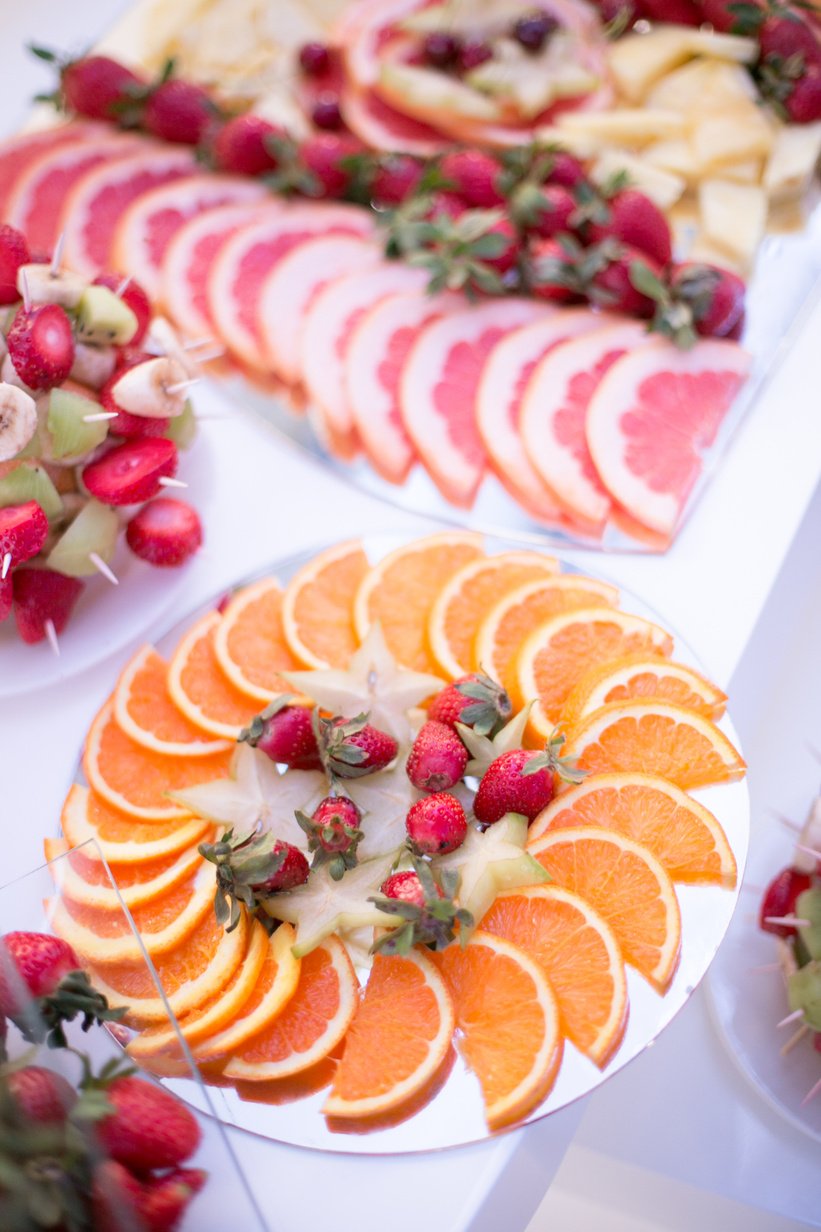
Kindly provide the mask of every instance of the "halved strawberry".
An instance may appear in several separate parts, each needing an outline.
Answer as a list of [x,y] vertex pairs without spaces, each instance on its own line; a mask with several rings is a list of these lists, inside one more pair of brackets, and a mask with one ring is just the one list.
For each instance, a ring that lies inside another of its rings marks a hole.
[[[153,418],[135,415],[121,408],[114,397],[113,388],[122,375],[125,367],[120,366],[102,388],[99,395],[101,403],[106,411],[116,413],[117,417],[109,422],[109,432],[128,440],[163,437],[167,434],[171,420],[167,418]],[[136,366],[129,362],[128,367]]]
[[175,443],[164,438],[131,441],[112,449],[100,458],[86,466],[82,473],[82,480],[89,492],[104,505],[120,506],[141,503],[156,495],[161,486],[160,479],[174,476],[178,463],[178,453]]
[[48,522],[44,511],[36,501],[32,500],[20,505],[10,506],[0,509],[0,566],[7,553],[11,556],[11,564],[15,566],[25,562],[35,556],[41,551],[48,533]]
[[767,887],[763,897],[759,913],[759,925],[762,930],[784,937],[794,936],[796,931],[793,925],[767,922],[771,919],[779,919],[794,915],[798,896],[812,887],[812,876],[789,866],[780,871]]
[[46,636],[46,622],[51,620],[55,632],[59,634],[65,627],[72,611],[84,588],[84,582],[49,569],[26,566],[15,570],[13,586],[14,614],[20,636],[25,643],[32,644],[42,641]]

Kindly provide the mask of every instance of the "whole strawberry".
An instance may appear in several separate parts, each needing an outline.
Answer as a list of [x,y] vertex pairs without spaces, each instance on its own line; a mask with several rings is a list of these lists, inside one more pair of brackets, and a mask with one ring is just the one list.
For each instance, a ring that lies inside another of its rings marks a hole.
[[345,195],[351,181],[351,173],[345,165],[346,160],[361,152],[361,144],[348,134],[321,132],[310,135],[299,146],[299,160],[308,177],[308,195],[320,198],[339,198]]
[[216,168],[224,172],[254,176],[259,176],[275,170],[278,165],[278,161],[273,151],[274,142],[284,137],[284,131],[260,116],[247,114],[232,118],[220,128],[214,140],[212,148],[213,160]]
[[141,1217],[144,1196],[143,1185],[126,1167],[111,1158],[97,1162],[92,1178],[91,1201],[92,1228],[97,1232],[150,1232]]
[[32,47],[32,51],[41,59],[58,65],[60,69],[60,85],[54,96],[55,103],[65,111],[93,119],[119,121],[127,116],[145,85],[145,79],[111,57],[95,55],[82,57],[73,61],[61,61],[56,54],[40,47]]
[[5,1079],[8,1090],[18,1108],[27,1121],[42,1124],[62,1124],[77,1100],[76,1091],[62,1075],[50,1069],[34,1065],[10,1072]]
[[19,378],[32,390],[45,391],[62,384],[69,376],[75,357],[74,337],[70,320],[64,309],[56,304],[44,304],[28,309],[21,307],[16,314],[6,338],[9,356]]
[[584,258],[584,251],[579,243],[569,234],[563,233],[552,238],[536,240],[530,244],[528,259],[528,285],[533,296],[564,305],[580,303],[585,299],[586,289],[581,269]]
[[577,204],[573,193],[562,184],[548,184],[541,186],[526,182],[516,190],[511,201],[511,209],[518,225],[533,235],[543,238],[549,238],[571,231],[571,221],[577,209]]
[[784,937],[796,936],[796,926],[786,923],[772,922],[794,915],[797,898],[812,886],[812,876],[790,867],[786,867],[779,872],[766,888],[759,912],[759,925],[762,930]]
[[2,937],[0,957],[0,1016],[14,1019],[24,1016],[33,1000],[37,1009],[44,1009],[46,1000],[59,997],[62,982],[82,974],[79,970],[79,962],[73,949],[61,938],[34,932],[14,931]]
[[672,259],[671,231],[666,216],[648,196],[638,190],[627,188],[606,199],[602,206],[601,221],[591,221],[587,235],[588,242],[597,244],[608,238],[614,238],[645,255],[662,267]]
[[660,268],[651,263],[643,253],[616,240],[608,239],[587,250],[586,265],[589,271],[588,294],[590,301],[609,311],[649,319],[655,313],[655,301],[641,289],[641,278],[636,275],[637,268],[658,280],[661,274]]
[[430,795],[415,802],[409,810],[406,819],[406,828],[409,846],[417,855],[443,855],[455,850],[463,843],[467,833],[467,821],[463,807],[458,799],[449,793],[442,791]]
[[21,265],[28,263],[31,259],[27,242],[22,232],[4,223],[0,228],[0,305],[15,304],[20,297],[17,287],[18,271]]
[[161,82],[150,94],[145,104],[142,121],[145,130],[164,141],[198,146],[217,117],[217,109],[207,90],[195,83],[173,78]]
[[228,829],[216,843],[201,843],[198,848],[200,855],[216,866],[216,890],[214,908],[217,921],[231,933],[239,924],[243,908],[252,913],[269,929],[272,923],[264,910],[264,901],[278,892],[303,884],[310,874],[306,856],[294,845],[278,839],[271,832],[253,832],[235,835],[233,829]]
[[289,705],[291,698],[287,695],[280,695],[240,733],[239,740],[244,741],[257,748],[273,761],[297,770],[313,770],[322,768],[322,763],[313,724],[312,711],[304,706]]
[[371,183],[371,196],[374,203],[379,206],[396,206],[415,192],[423,175],[424,169],[422,162],[410,155],[398,153],[385,155],[380,159]]
[[368,715],[363,713],[352,719],[340,717],[318,719],[320,753],[327,772],[333,777],[345,779],[360,777],[382,770],[394,760],[398,751],[398,742],[391,736],[367,723]]
[[477,149],[466,149],[449,152],[443,158],[440,165],[441,174],[447,182],[447,187],[457,194],[470,208],[492,208],[503,203],[504,199],[498,183],[501,169],[499,163],[492,155]]
[[109,1156],[127,1168],[142,1173],[157,1169],[178,1167],[191,1157],[200,1143],[201,1131],[193,1114],[176,1098],[163,1088],[140,1078],[128,1075],[116,1078],[107,1086],[106,1094],[113,1111],[97,1123],[96,1134],[101,1146]]
[[449,684],[436,695],[428,710],[429,719],[455,729],[456,722],[472,728],[478,735],[493,736],[512,716],[512,705],[509,697],[503,687],[481,672],[474,672],[466,675]]
[[[425,906],[425,892],[417,872],[413,870],[405,870],[393,874],[387,878],[380,888],[382,894],[389,898],[408,903],[420,908]],[[436,897],[442,897],[442,891],[436,886]]]
[[700,336],[736,338],[744,324],[746,287],[742,279],[731,271],[715,266],[693,263],[685,263],[674,268],[670,280],[670,291],[676,303],[685,303],[691,309],[693,326]]
[[389,955],[408,954],[415,945],[422,944],[435,951],[441,951],[454,941],[460,929],[471,929],[474,924],[473,916],[467,910],[457,907],[455,897],[460,877],[452,870],[435,872],[425,859],[414,859],[414,871],[396,873],[382,884],[382,895],[369,899],[382,911],[397,918],[397,928],[386,930],[374,943],[373,951]]
[[364,834],[360,828],[361,814],[355,803],[346,796],[328,796],[320,802],[310,817],[298,810],[295,817],[308,838],[309,852],[314,853],[312,868],[324,863],[329,863],[329,874],[335,880],[339,880],[347,869],[353,868],[357,863],[356,849]]
[[468,752],[452,726],[435,720],[429,720],[420,728],[407,759],[406,772],[412,784],[419,789],[428,792],[439,792],[451,788],[463,777],[468,759]]
[[201,1169],[179,1168],[160,1176],[151,1177],[144,1183],[141,1204],[141,1215],[150,1232],[176,1232],[191,1201],[202,1188],[207,1178],[207,1173]]
[[821,66],[813,63],[793,85],[784,105],[789,120],[795,123],[811,123],[821,119]]
[[554,773],[571,782],[580,782],[584,775],[574,769],[569,759],[562,760],[559,755],[565,737],[554,733],[543,751],[519,749],[504,753],[493,761],[483,775],[473,803],[474,815],[483,826],[493,824],[510,812],[522,814],[532,821],[551,800],[554,793]]

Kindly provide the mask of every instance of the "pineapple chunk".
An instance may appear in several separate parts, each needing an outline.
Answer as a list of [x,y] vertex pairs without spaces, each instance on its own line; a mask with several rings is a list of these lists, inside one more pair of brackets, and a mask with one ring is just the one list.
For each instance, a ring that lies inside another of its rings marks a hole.
[[639,108],[624,108],[600,112],[588,111],[567,112],[558,118],[557,126],[559,133],[584,134],[598,138],[607,143],[615,141],[631,145],[640,145],[657,138],[681,136],[686,130],[685,118],[670,111]]
[[683,178],[651,165],[643,159],[626,151],[611,149],[601,154],[590,170],[590,176],[594,183],[600,184],[607,181],[620,172],[625,172],[629,177],[631,184],[655,202],[661,209],[666,210],[678,201],[685,191],[686,183]]
[[718,178],[703,180],[699,188],[699,205],[704,238],[724,250],[744,268],[750,267],[765,231],[768,205],[765,191],[759,186],[734,183]]
[[691,116],[717,112],[725,107],[747,102],[755,102],[758,97],[756,86],[746,70],[734,63],[699,58],[691,61],[668,74],[655,84],[644,101],[647,106],[675,111]]
[[809,189],[821,151],[821,121],[813,124],[780,126],[776,133],[770,156],[763,175],[763,185],[771,199],[780,200],[801,196]]
[[753,64],[759,51],[755,40],[706,32],[687,27],[659,25],[647,33],[629,35],[616,41],[609,50],[609,64],[618,90],[623,97],[633,103],[641,102],[655,82],[696,55]]
[[723,109],[716,114],[700,118],[692,129],[690,138],[697,169],[703,174],[721,171],[726,164],[737,163],[768,156],[773,143],[773,132],[763,112],[752,103],[746,103]]
[[697,178],[697,170],[691,144],[686,138],[673,138],[654,142],[644,148],[641,159],[652,168],[692,181]]
[[687,253],[687,261],[700,262],[725,268],[743,277],[747,275],[749,270],[747,265],[736,257],[719,246],[712,243],[699,233]]
[[689,28],[689,46],[692,54],[716,59],[733,61],[745,65],[754,64],[759,57],[759,46],[757,40],[753,38],[702,30],[695,28]]
[[725,164],[721,169],[722,178],[738,183],[761,184],[763,165],[762,159],[752,159],[744,162]]
[[540,145],[554,145],[562,148],[584,160],[594,157],[607,147],[608,141],[602,136],[584,132],[574,132],[570,129],[565,127],[559,128],[555,125],[544,125],[534,129],[534,138]]

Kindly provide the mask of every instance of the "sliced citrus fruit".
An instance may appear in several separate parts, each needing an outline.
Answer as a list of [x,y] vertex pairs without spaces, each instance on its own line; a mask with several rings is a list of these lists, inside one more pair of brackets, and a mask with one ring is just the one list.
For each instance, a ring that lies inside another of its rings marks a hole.
[[237,739],[243,727],[247,725],[259,709],[257,701],[238,689],[222,671],[214,649],[215,635],[222,618],[218,612],[209,612],[196,622],[179,642],[170,662],[168,672],[168,691],[174,703],[185,717],[202,731],[233,740]]
[[282,606],[282,620],[284,635],[291,653],[304,668],[346,667],[359,642],[353,624],[353,607],[356,594],[369,568],[368,560],[359,540],[351,540],[320,553],[294,575],[285,590]]
[[439,593],[431,610],[428,625],[429,645],[440,670],[447,678],[454,679],[470,671],[477,666],[474,660],[474,643],[476,632],[489,606],[511,591],[531,581],[557,575],[560,563],[553,557],[525,551],[503,553],[469,562],[456,572]]
[[369,147],[390,152],[402,151],[425,157],[435,154],[442,148],[443,138],[435,129],[391,107],[373,90],[364,91],[354,88],[344,88],[339,102],[347,127]]
[[[197,925],[212,908],[214,888],[213,868],[202,860],[194,873],[156,899],[133,908],[131,915],[142,944],[151,956],[163,954],[178,947],[195,930]],[[55,931],[69,943],[79,956],[94,965],[112,963],[137,962],[141,956],[140,945],[124,912],[109,911],[87,906],[61,894],[54,907],[53,924]]]
[[726,707],[726,695],[706,678],[691,667],[661,659],[655,655],[642,653],[599,664],[586,671],[568,697],[562,709],[562,726],[569,731],[589,714],[604,705],[619,701],[647,699],[669,701],[713,719],[720,718]]
[[80,851],[71,851],[66,839],[46,839],[44,843],[46,857],[49,861],[65,856],[52,867],[52,874],[61,892],[74,902],[100,910],[122,912],[122,901],[130,910],[160,897],[180,883],[189,879],[200,867],[202,859],[195,846],[186,851],[141,862],[107,868],[103,862]]
[[612,930],[584,899],[571,891],[552,885],[541,885],[500,894],[480,922],[482,930],[505,938],[525,951],[543,968],[557,1001],[562,1033],[601,1068],[606,1064],[621,1042],[628,1017],[628,998],[623,956]]
[[298,669],[301,665],[286,644],[282,620],[283,591],[275,578],[266,578],[254,584],[244,587],[233,596],[216,628],[213,644],[214,654],[223,673],[234,687],[258,702],[268,703],[275,695],[291,691],[279,672]]
[[96,793],[79,784],[73,784],[64,803],[61,815],[61,825],[64,837],[72,848],[84,845],[84,854],[90,859],[103,859],[119,866],[153,860],[179,853],[208,838],[214,828],[207,820],[187,817],[169,822],[141,822],[132,816],[114,809]]
[[107,137],[109,130],[103,124],[75,121],[68,124],[62,124],[39,131],[22,133],[0,142],[0,214],[5,218],[7,214],[8,202],[19,180],[38,158],[48,151],[70,143],[77,143],[86,148],[90,139]]
[[545,1098],[554,1083],[562,1058],[562,1038],[557,1000],[540,965],[521,948],[501,937],[478,929],[463,948],[453,944],[435,957],[453,999],[457,1025],[461,1033],[456,1042],[469,1068],[474,1072],[482,1090],[487,1124],[496,1130],[524,1118]]
[[635,967],[663,995],[675,972],[680,952],[681,923],[679,906],[671,879],[655,856],[646,848],[620,833],[590,826],[549,831],[527,848],[543,866],[557,885],[572,891],[588,902],[612,929],[626,961]]
[[113,808],[144,821],[168,821],[189,816],[187,811],[171,803],[167,793],[225,777],[228,772],[231,753],[221,753],[210,757],[174,758],[154,753],[135,743],[119,727],[114,718],[111,703],[107,703],[96,717],[88,733],[83,758],[83,769],[89,786]]
[[296,989],[284,1008],[277,1008],[264,982],[241,1016],[223,1032],[197,1050],[197,1056],[229,1055],[230,1059],[224,1071],[226,1077],[235,1081],[261,1082],[288,1077],[310,1069],[334,1050],[346,1034],[358,1006],[359,986],[353,966],[344,946],[338,938],[331,936],[302,959]]
[[372,624],[380,623],[386,643],[399,663],[413,670],[436,673],[436,665],[427,643],[427,624],[432,606],[441,589],[462,566],[484,554],[480,535],[460,532],[443,532],[405,544],[387,555],[366,574],[358,589],[354,604],[354,625],[357,636],[362,642]]
[[689,883],[710,882],[733,888],[737,877],[736,861],[723,829],[711,812],[672,783],[649,774],[623,773],[590,774],[583,782],[556,797],[534,820],[528,832],[528,841],[532,842],[548,831],[588,824],[618,831],[648,848],[665,868],[673,881]]
[[641,651],[667,656],[672,653],[673,640],[665,630],[643,618],[605,607],[593,607],[560,614],[534,628],[524,641],[517,654],[517,695],[525,699],[537,699],[531,715],[530,731],[536,742],[544,742],[561,716],[565,700],[579,679],[591,666]]
[[364,995],[346,1035],[343,1054],[323,1111],[328,1116],[350,1118],[375,1117],[390,1111],[411,1098],[430,1081],[446,1057],[455,1025],[453,1006],[442,976],[428,956],[417,949],[402,957],[376,955]]
[[[229,933],[217,922],[213,910],[205,913],[198,925],[178,947],[151,960],[172,1013],[181,1018],[215,996],[231,979],[246,952],[248,927],[244,913],[236,929]],[[146,963],[141,960],[90,967],[92,983],[105,995],[113,1007],[128,1007],[127,1024],[140,1027],[167,1022],[168,1010]]]
[[197,728],[181,713],[172,700],[167,689],[168,666],[152,646],[144,646],[132,659],[122,672],[113,696],[114,716],[119,727],[136,743],[154,752],[171,756],[207,756],[229,750],[232,746],[225,740],[204,739],[201,729]]
[[751,355],[731,340],[702,339],[686,352],[666,340],[659,339],[639,345],[613,365],[599,385],[589,403],[585,435],[597,472],[613,499],[641,524],[661,534],[670,534],[701,471],[701,452],[712,444],[728,409],[750,372]]
[[579,575],[566,574],[529,583],[500,598],[486,613],[477,631],[474,646],[474,660],[492,677],[504,686],[517,707],[524,704],[524,699],[519,696],[516,665],[519,650],[529,633],[537,626],[554,616],[567,611],[606,604],[617,605],[619,597],[617,587]]
[[614,702],[590,714],[570,733],[564,753],[577,757],[581,768],[593,773],[632,771],[659,776],[674,783],[685,791],[715,783],[729,782],[742,778],[747,766],[725,734],[709,719],[674,704],[650,701]]

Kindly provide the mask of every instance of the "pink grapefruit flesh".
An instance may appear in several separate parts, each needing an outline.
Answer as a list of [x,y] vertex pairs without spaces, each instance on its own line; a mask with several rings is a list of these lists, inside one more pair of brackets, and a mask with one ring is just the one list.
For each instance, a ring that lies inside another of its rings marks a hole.
[[35,132],[22,134],[0,142],[0,218],[6,219],[9,198],[16,188],[19,179],[37,159],[47,152],[70,143],[104,136],[110,131],[106,125],[75,121],[71,123]]
[[343,91],[340,102],[345,122],[352,132],[370,148],[390,152],[398,151],[428,157],[440,152],[447,143],[441,132],[432,126],[405,114],[392,107],[372,89],[362,90],[348,88]]

